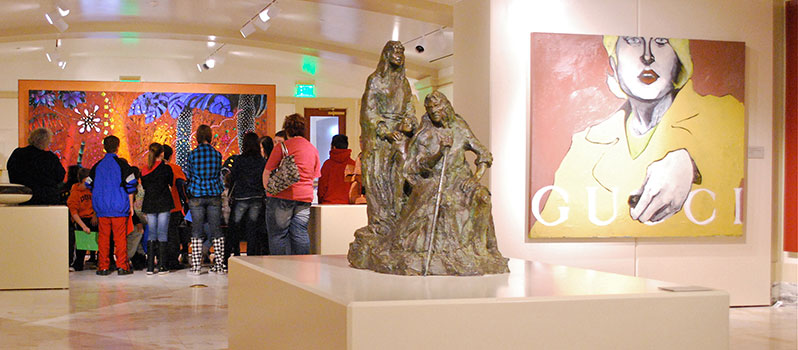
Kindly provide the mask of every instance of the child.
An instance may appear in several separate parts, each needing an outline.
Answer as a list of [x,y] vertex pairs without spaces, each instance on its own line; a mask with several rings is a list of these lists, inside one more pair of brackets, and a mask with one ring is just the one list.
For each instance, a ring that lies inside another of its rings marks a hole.
[[404,165],[407,158],[407,147],[417,128],[417,120],[413,117],[403,117],[395,129],[401,134],[399,138],[393,141],[392,147],[393,153],[392,157],[394,157],[397,171],[395,175],[397,177],[394,183],[395,202],[394,204],[396,212],[400,212],[407,200],[405,193],[405,178]]
[[330,157],[323,165],[321,169],[321,176],[318,182],[318,198],[320,204],[349,204],[349,190],[351,181],[347,181],[345,177],[345,170],[347,166],[354,166],[355,161],[350,158],[351,151],[348,147],[348,137],[340,134],[333,136],[331,144]]
[[[85,179],[89,176],[91,170],[84,168],[80,168],[77,172],[77,178],[78,182],[72,185],[67,201],[73,230],[81,230],[85,232],[97,232],[98,228],[98,219],[92,206],[92,193],[84,183]],[[75,271],[82,271],[84,267],[85,250],[75,249],[75,259],[72,266]]]
[[90,174],[85,183],[92,192],[92,202],[93,208],[99,219],[99,235],[98,239],[99,251],[99,257],[97,275],[105,276],[111,274],[109,257],[111,252],[109,245],[112,238],[114,242],[116,259],[119,275],[126,275],[134,273],[127,258],[127,236],[130,217],[133,215],[133,193],[135,193],[137,182],[127,161],[117,156],[120,140],[114,136],[108,136],[102,140],[106,155],[92,167]]
[[154,274],[156,251],[158,258],[158,268],[159,274],[165,274],[169,272],[166,266],[166,258],[167,240],[170,212],[174,207],[170,186],[173,181],[173,174],[171,168],[163,162],[163,146],[157,143],[152,143],[149,147],[148,162],[142,173],[141,182],[145,193],[141,210],[147,215],[148,233],[147,275]]

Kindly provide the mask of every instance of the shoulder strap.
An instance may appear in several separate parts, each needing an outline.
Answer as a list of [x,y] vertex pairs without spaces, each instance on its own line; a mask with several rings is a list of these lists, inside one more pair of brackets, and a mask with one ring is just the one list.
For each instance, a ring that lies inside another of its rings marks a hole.
[[287,147],[286,147],[284,142],[281,142],[280,145],[281,145],[283,157],[287,157],[288,156],[288,152]]

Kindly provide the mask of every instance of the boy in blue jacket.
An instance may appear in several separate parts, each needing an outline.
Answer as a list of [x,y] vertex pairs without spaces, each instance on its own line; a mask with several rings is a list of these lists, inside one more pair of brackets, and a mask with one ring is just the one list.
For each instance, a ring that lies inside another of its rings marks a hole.
[[98,264],[97,275],[108,275],[112,273],[109,268],[110,240],[113,236],[116,260],[119,275],[133,274],[127,255],[127,237],[129,220],[133,213],[133,195],[136,191],[137,181],[127,161],[117,156],[120,140],[115,136],[109,136],[103,139],[103,145],[106,155],[92,167],[90,174],[86,181],[86,185],[92,192],[93,199],[92,204],[99,221],[98,244]]

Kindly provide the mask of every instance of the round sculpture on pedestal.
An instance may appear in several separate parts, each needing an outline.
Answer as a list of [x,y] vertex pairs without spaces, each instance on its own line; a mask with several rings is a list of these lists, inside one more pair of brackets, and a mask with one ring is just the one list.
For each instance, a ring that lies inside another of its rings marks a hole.
[[[386,43],[378,69],[369,77],[361,108],[361,142],[363,153],[363,175],[368,207],[368,226],[358,229],[349,250],[348,259],[353,267],[400,275],[477,275],[509,272],[507,261],[498,250],[492,218],[490,192],[478,183],[492,162],[492,155],[474,136],[467,124],[454,110],[446,97],[440,92],[432,92],[425,100],[426,113],[419,124],[415,117],[408,83],[404,73],[404,49],[399,42]],[[472,171],[465,158],[467,150],[476,154],[476,171]]]
[[14,184],[0,184],[0,205],[18,204],[26,202],[32,198],[32,190],[24,185]]

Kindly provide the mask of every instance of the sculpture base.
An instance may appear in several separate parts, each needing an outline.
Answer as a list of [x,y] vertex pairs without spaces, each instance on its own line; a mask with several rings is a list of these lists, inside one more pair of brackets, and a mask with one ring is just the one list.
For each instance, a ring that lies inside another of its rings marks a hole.
[[722,291],[709,291],[676,293],[663,291],[657,288],[673,284],[640,278],[514,259],[510,259],[511,274],[470,277],[421,277],[388,275],[350,268],[345,256],[231,257],[229,281],[229,348],[308,349],[518,349],[541,348],[564,349],[610,349],[627,348],[664,349],[724,349],[728,347],[728,294]]

